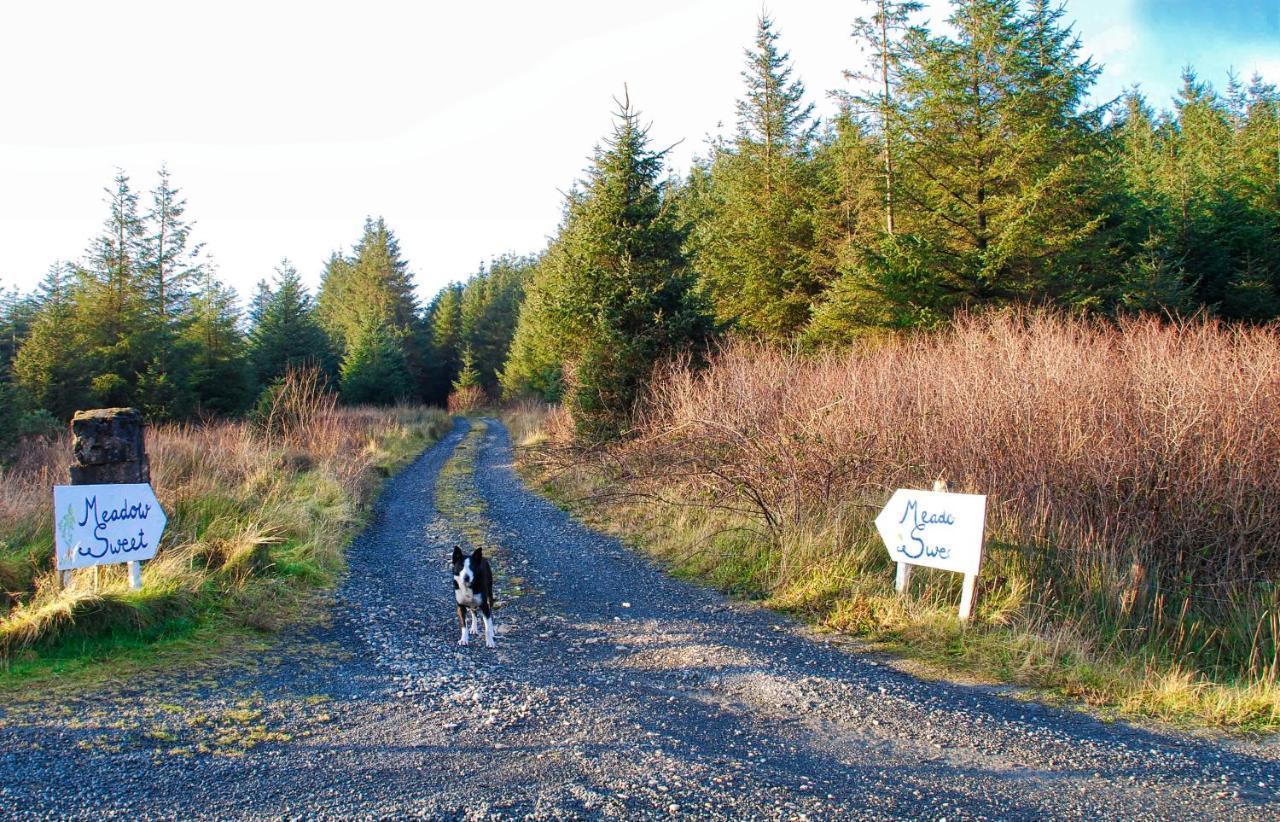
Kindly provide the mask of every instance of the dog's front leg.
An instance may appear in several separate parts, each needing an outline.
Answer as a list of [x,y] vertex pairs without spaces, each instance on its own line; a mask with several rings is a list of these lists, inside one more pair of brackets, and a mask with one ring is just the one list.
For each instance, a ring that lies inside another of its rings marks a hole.
[[469,645],[469,634],[466,622],[466,616],[465,609],[462,605],[458,605],[458,615],[461,632],[460,638],[458,644],[464,646]]
[[495,648],[494,632],[492,616],[488,613],[484,613],[483,618],[485,633],[486,648]]

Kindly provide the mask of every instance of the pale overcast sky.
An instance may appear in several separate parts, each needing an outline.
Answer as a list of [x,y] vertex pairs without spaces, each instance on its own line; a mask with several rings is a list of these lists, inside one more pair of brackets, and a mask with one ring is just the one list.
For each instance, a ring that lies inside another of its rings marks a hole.
[[[146,3],[86,2],[6,3],[0,35],[0,286],[30,289],[55,259],[79,259],[106,215],[102,189],[122,167],[139,191],[153,186],[157,167],[166,163],[222,279],[246,296],[282,257],[289,257],[314,287],[327,254],[355,243],[366,215],[382,215],[396,232],[426,301],[446,281],[465,278],[481,261],[504,252],[538,252],[559,222],[562,194],[585,167],[592,147],[610,128],[610,114],[625,82],[661,147],[684,140],[670,156],[682,172],[710,134],[732,126],[744,48],[752,41],[759,0],[653,0],[625,5],[588,0],[435,4],[375,2]],[[1088,53],[1107,66],[1096,95],[1105,99],[1138,82],[1156,107],[1167,107],[1184,63],[1221,88],[1228,67],[1280,82],[1280,0],[1070,0],[1068,6]],[[842,86],[841,72],[861,60],[848,32],[863,2],[774,1],[767,7],[820,113],[832,110],[824,91]],[[933,0],[927,17],[943,21],[948,4]]]

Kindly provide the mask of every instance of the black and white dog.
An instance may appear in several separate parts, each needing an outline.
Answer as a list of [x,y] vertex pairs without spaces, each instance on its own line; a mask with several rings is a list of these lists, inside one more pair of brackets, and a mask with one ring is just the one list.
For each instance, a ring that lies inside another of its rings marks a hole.
[[[455,546],[452,555],[452,563],[454,586],[461,632],[459,645],[468,645],[471,633],[477,632],[477,610],[483,618],[487,648],[495,648],[492,614],[493,598],[493,576],[490,564],[482,554],[482,549],[478,548],[469,556],[463,554],[459,547]],[[471,623],[469,631],[466,619],[469,610]]]

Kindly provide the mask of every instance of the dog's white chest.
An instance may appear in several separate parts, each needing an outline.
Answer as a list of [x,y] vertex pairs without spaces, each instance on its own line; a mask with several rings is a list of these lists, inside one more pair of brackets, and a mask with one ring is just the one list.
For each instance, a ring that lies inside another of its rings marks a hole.
[[475,607],[479,607],[484,599],[482,594],[459,584],[455,589],[455,597],[458,604],[462,606]]

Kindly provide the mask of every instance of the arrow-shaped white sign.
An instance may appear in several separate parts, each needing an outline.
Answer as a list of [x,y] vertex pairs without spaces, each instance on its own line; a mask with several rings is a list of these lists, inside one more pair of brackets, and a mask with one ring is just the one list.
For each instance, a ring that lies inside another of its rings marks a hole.
[[977,574],[981,563],[985,516],[986,496],[902,489],[898,489],[874,521],[893,562],[931,567],[967,574]]
[[54,486],[54,526],[57,569],[64,570],[114,563],[150,560],[154,554],[168,519],[149,484],[104,484],[104,485]]

